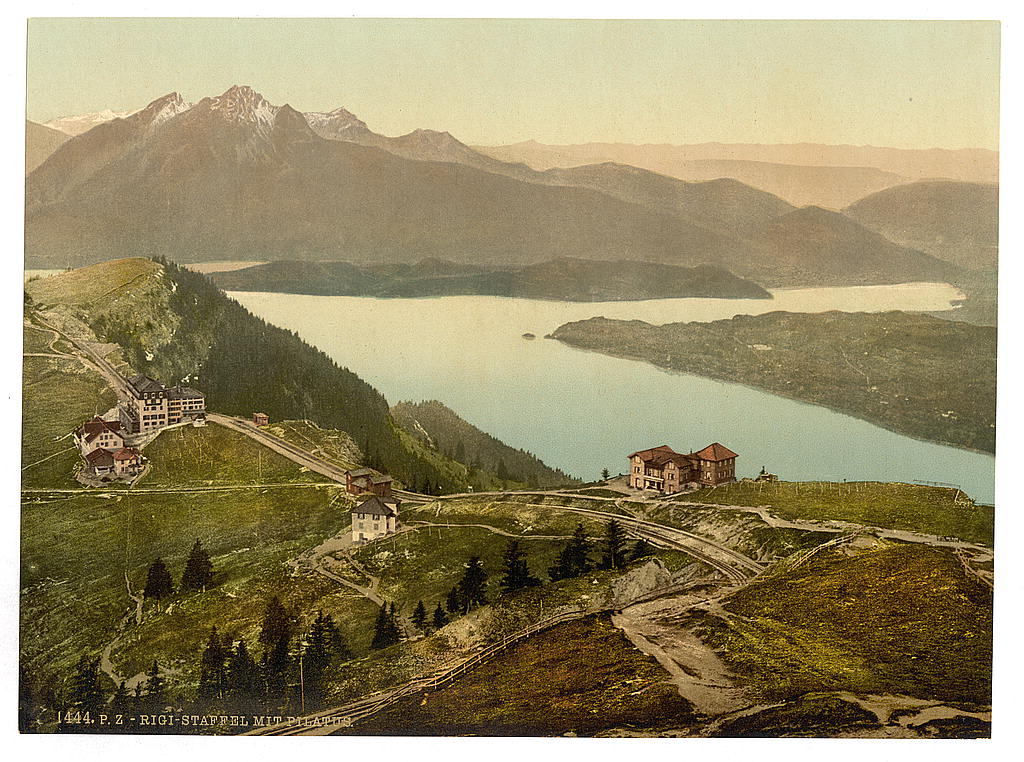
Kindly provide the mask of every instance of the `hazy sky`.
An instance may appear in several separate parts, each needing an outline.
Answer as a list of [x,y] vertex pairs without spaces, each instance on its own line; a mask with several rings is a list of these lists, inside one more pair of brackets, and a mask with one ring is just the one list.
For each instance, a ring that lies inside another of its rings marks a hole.
[[168,91],[178,91],[188,100],[219,94],[233,84],[250,84],[272,102],[307,111],[345,106],[381,134],[397,135],[419,128],[447,130],[467,143],[499,144],[531,139],[557,144],[593,141],[691,143],[711,141],[778,143],[803,142],[845,143],[918,148],[998,147],[999,25],[994,22],[797,22],[401,20],[40,19],[29,21],[27,115],[34,121],[97,110],[139,108]]

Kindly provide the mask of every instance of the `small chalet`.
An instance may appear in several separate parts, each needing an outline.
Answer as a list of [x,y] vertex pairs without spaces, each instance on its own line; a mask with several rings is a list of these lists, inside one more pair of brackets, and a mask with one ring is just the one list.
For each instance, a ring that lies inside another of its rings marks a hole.
[[735,461],[738,455],[724,446],[716,442],[696,452],[678,453],[666,445],[636,452],[628,456],[630,461],[629,485],[637,489],[658,491],[668,495],[688,487],[710,486],[735,481]]
[[392,477],[379,474],[368,468],[361,468],[350,470],[345,472],[347,492],[355,495],[366,494],[372,494],[384,498],[390,498],[392,493]]
[[254,425],[258,427],[265,426],[269,425],[269,418],[268,414],[260,412],[254,412],[252,417],[252,421]]
[[377,495],[372,495],[353,507],[351,511],[351,524],[352,540],[357,543],[367,542],[396,532],[398,527],[399,501],[388,498],[383,498]]
[[117,450],[124,447],[125,441],[122,425],[119,421],[107,421],[97,416],[85,423],[74,432],[73,437],[81,455],[84,457],[96,449]]
[[91,475],[98,476],[112,476],[118,478],[129,478],[138,474],[142,467],[142,458],[138,450],[128,447],[122,447],[114,451],[102,448],[98,448],[90,451],[84,456],[85,466],[85,471]]

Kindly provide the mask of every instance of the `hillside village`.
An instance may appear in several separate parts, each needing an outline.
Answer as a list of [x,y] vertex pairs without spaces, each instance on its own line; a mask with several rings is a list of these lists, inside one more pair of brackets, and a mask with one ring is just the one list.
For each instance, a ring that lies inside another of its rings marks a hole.
[[141,451],[154,437],[167,428],[184,425],[203,426],[206,418],[205,398],[202,392],[190,387],[179,386],[169,387],[146,375],[138,374],[128,379],[123,386],[115,411],[117,418],[96,416],[82,425],[72,434],[84,464],[78,479],[86,484],[114,479],[132,482],[145,471],[145,459]]

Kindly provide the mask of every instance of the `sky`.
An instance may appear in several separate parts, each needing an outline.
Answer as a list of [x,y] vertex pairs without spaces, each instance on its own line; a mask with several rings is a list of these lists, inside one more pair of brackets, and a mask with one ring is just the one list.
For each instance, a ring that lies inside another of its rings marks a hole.
[[275,104],[288,103],[302,112],[347,107],[376,132],[397,136],[418,128],[446,130],[469,144],[496,145],[532,139],[547,143],[618,142],[643,143],[827,143],[919,148],[998,148],[999,26],[997,22],[913,21],[632,21],[345,19],[33,19],[29,21],[27,115],[33,122],[106,109],[138,109],[167,92],[178,91],[189,101],[221,93],[233,84],[249,84]]

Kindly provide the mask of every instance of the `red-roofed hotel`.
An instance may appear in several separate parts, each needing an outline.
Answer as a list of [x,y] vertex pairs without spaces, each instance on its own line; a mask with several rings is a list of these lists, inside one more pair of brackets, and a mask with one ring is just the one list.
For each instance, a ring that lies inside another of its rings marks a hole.
[[735,481],[735,460],[739,455],[717,442],[698,451],[684,454],[676,452],[666,445],[636,452],[629,456],[630,463],[629,486],[639,489],[654,490],[667,494],[678,492],[690,485],[709,486]]

